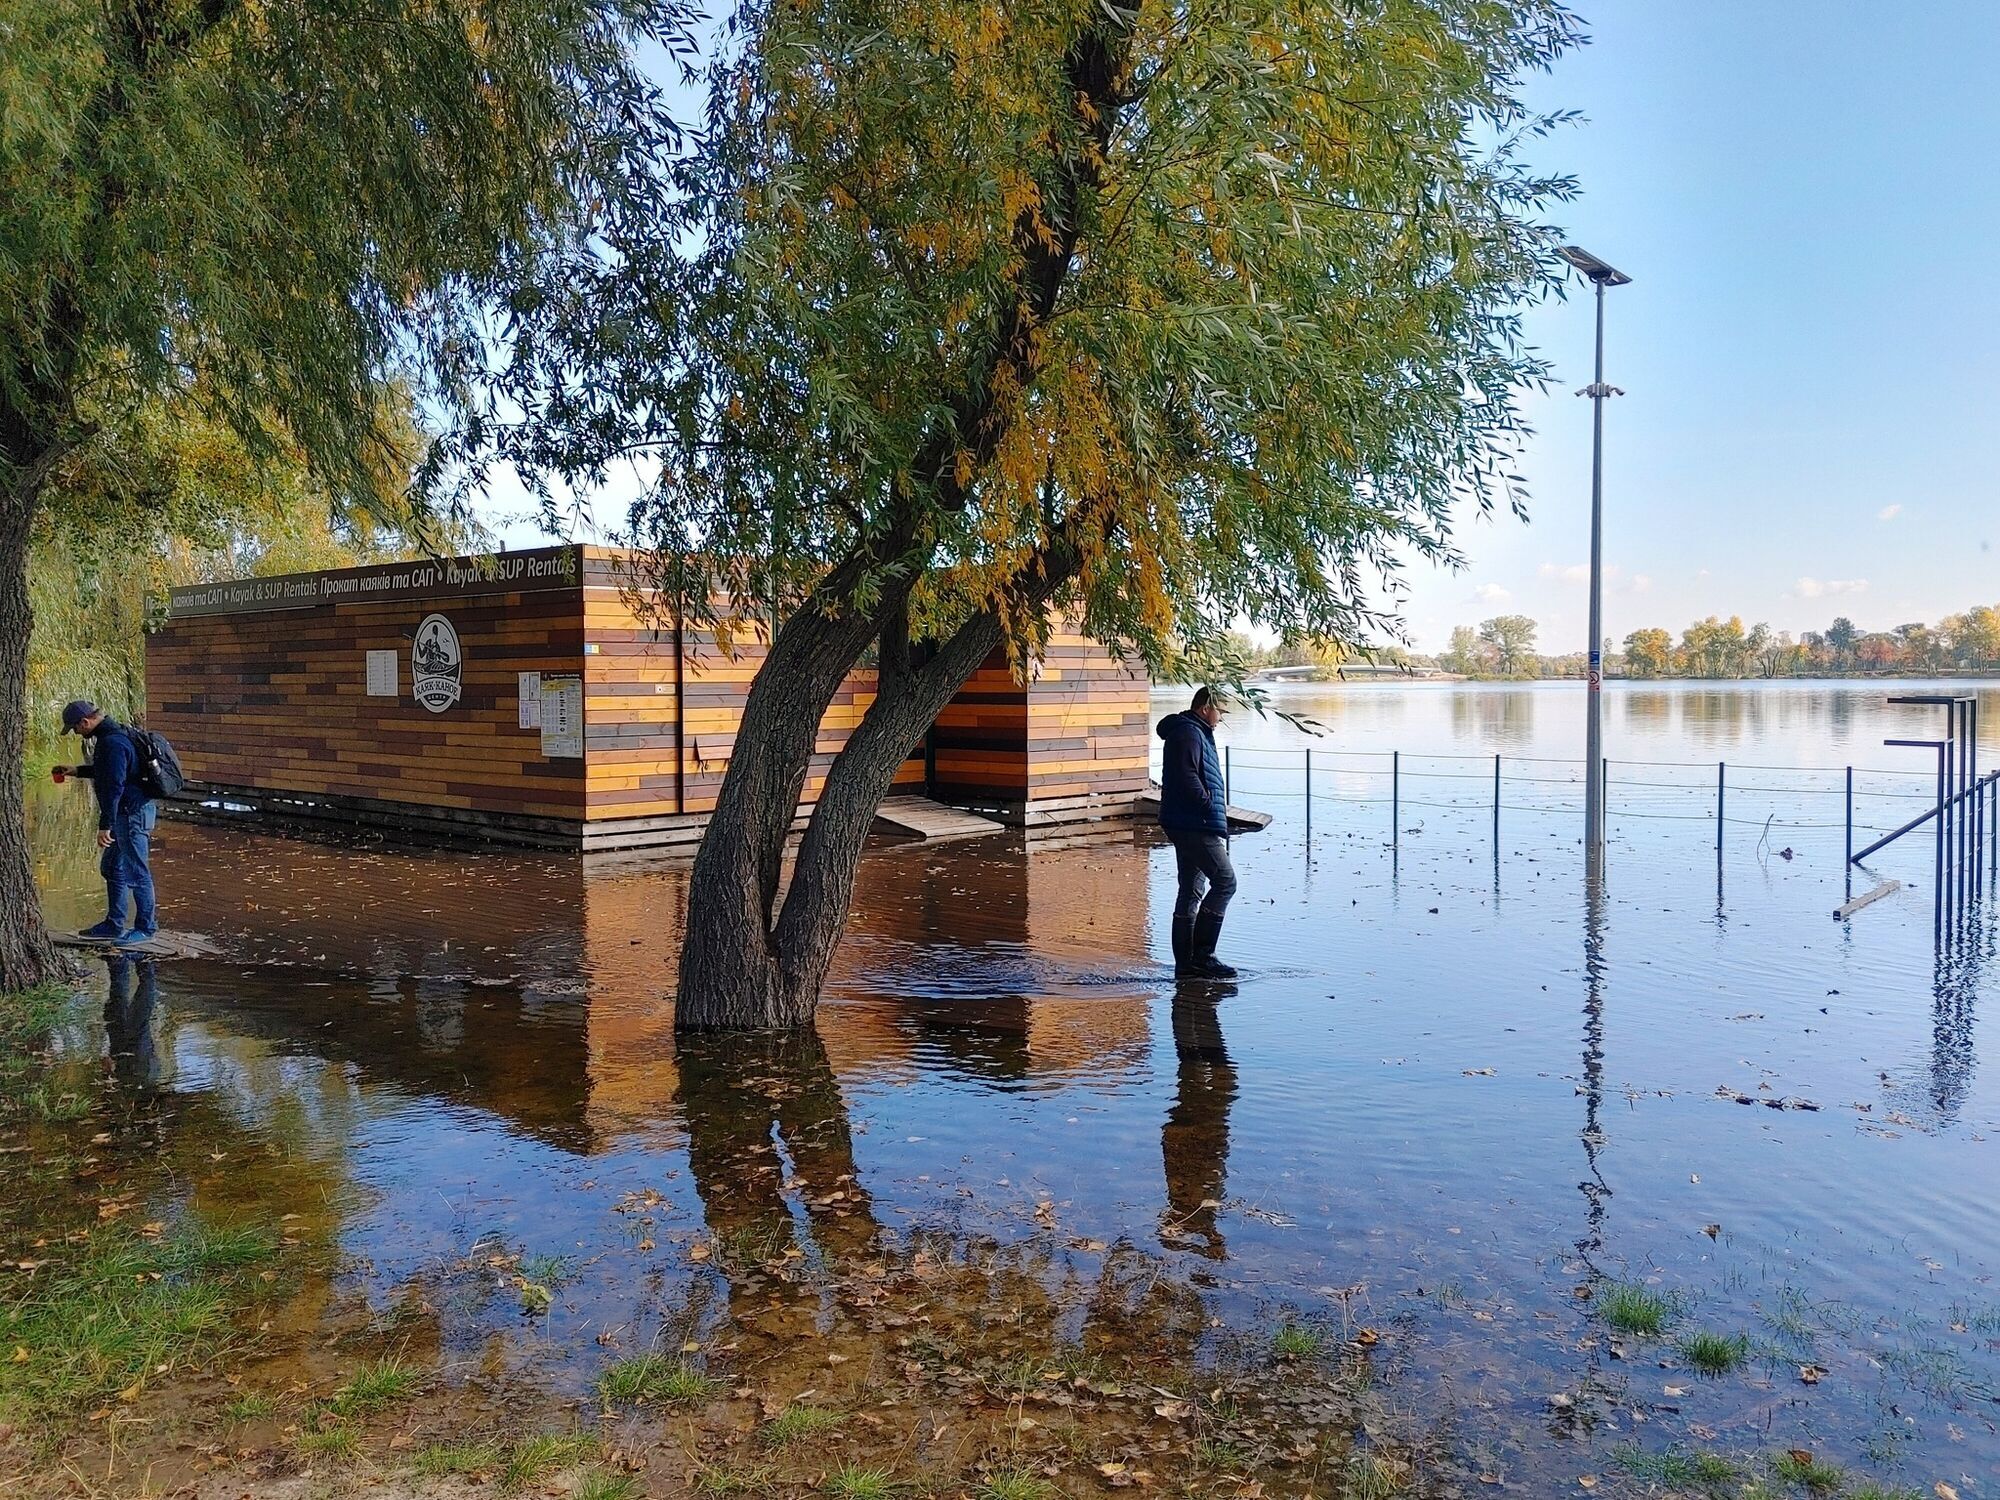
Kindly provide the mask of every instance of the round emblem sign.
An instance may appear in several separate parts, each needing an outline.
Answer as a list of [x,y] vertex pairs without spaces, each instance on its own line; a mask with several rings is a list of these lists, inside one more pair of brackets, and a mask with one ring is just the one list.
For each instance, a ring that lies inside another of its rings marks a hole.
[[411,650],[414,697],[421,706],[434,713],[442,712],[460,700],[462,678],[462,657],[460,643],[453,626],[443,615],[432,614],[425,617],[417,629]]

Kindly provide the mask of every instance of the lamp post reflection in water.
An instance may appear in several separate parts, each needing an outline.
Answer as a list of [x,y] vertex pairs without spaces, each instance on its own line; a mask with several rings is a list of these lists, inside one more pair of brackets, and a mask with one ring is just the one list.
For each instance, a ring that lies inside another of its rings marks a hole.
[[1600,1153],[1605,1143],[1601,1122],[1603,1091],[1604,1024],[1603,1003],[1607,966],[1605,956],[1605,895],[1601,869],[1593,869],[1586,874],[1584,921],[1584,971],[1585,985],[1582,1039],[1582,1094],[1586,1107],[1581,1137],[1587,1174],[1578,1185],[1587,1205],[1585,1234],[1577,1243],[1578,1252],[1591,1274],[1598,1275],[1608,1201],[1614,1193],[1602,1175]]

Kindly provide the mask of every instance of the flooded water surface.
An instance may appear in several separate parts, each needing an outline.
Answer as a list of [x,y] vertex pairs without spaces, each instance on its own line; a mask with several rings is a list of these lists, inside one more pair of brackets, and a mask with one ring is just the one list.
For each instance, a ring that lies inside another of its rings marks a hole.
[[[916,1368],[1035,1392],[964,1403],[978,1436],[907,1438],[911,1463],[946,1449],[972,1475],[1001,1442],[1064,1494],[1132,1484],[1215,1373],[1280,1364],[1301,1402],[1338,1383],[1356,1447],[1399,1453],[1390,1480],[1481,1493],[1647,1492],[1657,1454],[1711,1452],[1760,1477],[1793,1448],[1862,1480],[2000,1494],[2000,1251],[1993,1220],[2000,1086],[1982,1063],[1997,936],[1989,906],[1934,938],[1929,842],[1905,839],[1858,878],[1844,872],[1842,767],[1878,768],[1881,819],[1928,784],[1878,741],[1907,729],[1877,684],[1613,692],[1614,830],[1605,885],[1585,883],[1570,766],[1574,688],[1286,689],[1328,736],[1240,716],[1226,728],[1235,800],[1273,811],[1272,828],[1234,843],[1242,886],[1223,941],[1239,985],[1176,990],[1165,957],[1174,862],[1152,835],[1128,830],[1032,846],[1014,836],[873,851],[815,1033],[675,1043],[670,990],[687,881],[674,865],[590,868],[565,857],[358,847],[178,821],[162,826],[155,861],[171,925],[212,936],[223,958],[95,966],[90,1021],[64,1035],[73,1119],[8,1121],[2,1251],[17,1262],[126,1193],[132,1222],[264,1215],[321,1256],[237,1377],[262,1390],[311,1385],[341,1342],[418,1357],[471,1410],[532,1390],[583,1409],[606,1366],[645,1350],[683,1351],[731,1381],[863,1411]],[[1341,1493],[1286,1442],[1312,1420],[1295,1412],[1206,1453],[1203,1492]],[[1062,1442],[1068,1399],[1111,1357],[1141,1359],[1160,1392],[1125,1430]],[[80,925],[100,896],[72,801],[37,803],[51,917]],[[1775,768],[1745,772],[1717,854],[1711,761]],[[1844,922],[1832,908],[1881,877],[1907,888]],[[1402,750],[1393,823],[1379,755]]]

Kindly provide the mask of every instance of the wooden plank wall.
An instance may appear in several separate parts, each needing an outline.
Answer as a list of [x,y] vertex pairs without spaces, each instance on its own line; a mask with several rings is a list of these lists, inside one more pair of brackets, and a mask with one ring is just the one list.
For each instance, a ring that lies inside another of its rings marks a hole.
[[[518,728],[517,672],[576,670],[584,638],[578,589],[564,588],[461,597],[401,599],[173,619],[147,642],[148,725],[171,738],[192,780],[219,786],[354,797],[486,813],[576,819],[584,812],[584,761],[542,757],[538,730]],[[410,636],[426,613],[444,613],[459,635],[463,656],[462,697],[443,713],[430,713],[411,698]],[[371,649],[396,651],[398,697],[370,697],[365,693],[365,654]]]
[[1106,648],[1067,625],[1060,625],[1051,637],[1039,676],[1027,692],[1027,799],[1030,805],[1061,798],[1144,791],[1148,783],[1150,738],[1149,681],[1142,665],[1120,662]]
[[[731,756],[743,702],[768,650],[762,634],[738,632],[725,653],[712,630],[689,627],[681,634],[682,668],[676,677],[674,630],[641,620],[618,552],[590,547],[584,553],[585,721],[588,768],[587,820],[711,813]],[[876,678],[872,669],[850,673],[821,722],[802,802],[816,801],[829,766],[874,698]],[[922,787],[924,766],[920,755],[912,757],[897,775],[898,787]],[[684,695],[679,748],[680,781],[676,782],[675,712]]]
[[1053,633],[1037,679],[1026,688],[1014,680],[1003,651],[990,657],[940,716],[933,733],[936,795],[973,804],[1027,807],[1056,799],[1143,791],[1148,781],[1149,721],[1148,681],[1142,668],[1121,663],[1103,647],[1064,624]]

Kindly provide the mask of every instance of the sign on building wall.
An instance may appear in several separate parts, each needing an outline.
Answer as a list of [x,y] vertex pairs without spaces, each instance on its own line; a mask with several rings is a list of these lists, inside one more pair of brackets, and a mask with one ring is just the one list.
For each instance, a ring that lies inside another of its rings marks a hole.
[[366,651],[366,696],[394,698],[398,696],[398,663],[396,650],[370,650]]
[[307,574],[231,580],[172,588],[169,612],[172,618],[409,599],[441,595],[462,596],[576,587],[582,582],[580,549],[570,545],[525,552],[479,557],[416,561]]
[[583,717],[583,682],[580,674],[556,674],[542,673],[540,679],[540,728],[542,753],[549,758],[581,758],[584,753]]
[[411,648],[413,694],[419,704],[433,713],[440,713],[458,702],[461,694],[463,667],[460,643],[454,627],[443,615],[434,613],[424,617],[417,629]]
[[517,673],[518,728],[533,729],[540,727],[541,693],[541,673],[531,671]]

